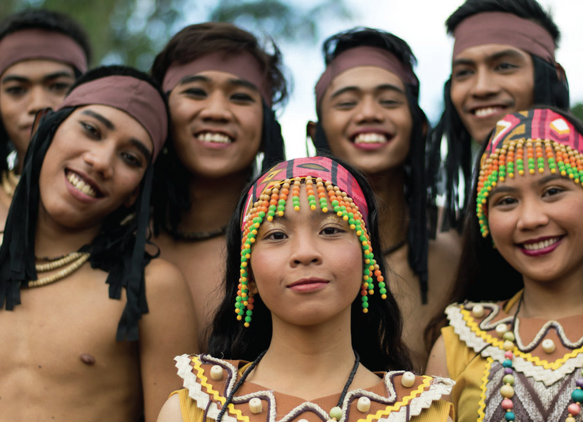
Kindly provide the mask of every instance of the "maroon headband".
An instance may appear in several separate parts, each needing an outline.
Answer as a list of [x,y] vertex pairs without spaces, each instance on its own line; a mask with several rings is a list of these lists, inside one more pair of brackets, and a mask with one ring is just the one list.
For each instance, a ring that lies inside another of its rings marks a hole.
[[539,57],[550,63],[555,65],[555,44],[551,35],[545,28],[538,24],[510,13],[498,12],[483,12],[465,19],[459,24],[454,32],[455,41],[453,53],[454,58],[465,49],[479,45],[492,44],[503,44],[512,46]]
[[324,94],[326,90],[331,83],[338,75],[351,68],[365,66],[374,66],[382,68],[398,76],[404,84],[418,86],[418,80],[411,68],[406,66],[392,53],[384,49],[368,46],[362,46],[349,49],[341,53],[329,64],[317,83],[315,88],[316,96],[316,102],[318,110]]
[[261,66],[257,59],[247,52],[242,52],[237,54],[233,54],[225,52],[215,52],[201,57],[185,64],[180,64],[174,63],[168,69],[165,75],[163,83],[163,88],[164,92],[168,92],[174,89],[184,77],[197,74],[204,71],[219,71],[233,74],[240,78],[249,82],[256,86],[264,100],[270,107],[272,103],[271,88],[266,80],[266,72],[262,70]]
[[28,29],[12,33],[4,37],[0,42],[0,76],[4,73],[7,68],[20,61],[36,59],[46,59],[62,62],[72,66],[83,74],[87,69],[87,62],[86,55],[83,49],[75,40],[68,36],[59,32],[36,29]]
[[152,161],[154,161],[161,150],[167,137],[167,112],[165,104],[159,92],[146,81],[129,76],[114,75],[97,79],[80,85],[74,88],[65,99],[59,108],[96,104],[109,106],[117,108],[127,113],[139,122],[147,131],[153,143],[153,150]]
[[248,192],[241,221],[241,227],[244,228],[248,213],[253,203],[257,201],[262,193],[277,184],[282,183],[287,179],[293,179],[296,177],[302,177],[311,176],[315,178],[320,178],[325,182],[330,182],[348,195],[354,201],[363,217],[363,221],[367,222],[368,214],[368,208],[365,196],[360,186],[352,174],[344,167],[328,157],[318,157],[300,158],[286,161],[278,164],[265,173],[260,179],[255,182]]

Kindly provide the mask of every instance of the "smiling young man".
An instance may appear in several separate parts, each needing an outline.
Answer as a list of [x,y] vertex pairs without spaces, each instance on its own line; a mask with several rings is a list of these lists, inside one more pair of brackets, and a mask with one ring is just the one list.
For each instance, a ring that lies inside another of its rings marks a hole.
[[308,126],[318,152],[328,151],[362,171],[369,179],[379,202],[379,215],[382,252],[388,266],[393,272],[389,279],[389,286],[404,316],[404,340],[412,352],[412,358],[417,370],[422,370],[427,358],[423,337],[423,331],[433,313],[445,307],[448,288],[454,277],[453,270],[457,264],[459,251],[457,235],[442,233],[436,240],[428,241],[424,163],[427,120],[418,103],[419,83],[413,69],[415,58],[409,46],[401,39],[386,32],[368,28],[357,28],[333,36],[325,41],[323,48],[327,67],[316,86],[316,100],[319,122]]
[[[59,110],[44,116],[31,142],[7,220],[4,241],[0,249],[0,307],[0,329],[5,347],[0,348],[0,392],[3,420],[139,421],[145,415],[145,422],[154,421],[169,392],[181,385],[174,375],[172,358],[178,351],[196,349],[196,327],[193,306],[185,279],[173,265],[161,260],[153,260],[145,251],[149,221],[149,202],[154,162],[167,136],[167,111],[163,94],[149,76],[129,68],[114,66],[91,70],[78,80]],[[179,317],[189,322],[178,326],[174,323]]]
[[[555,59],[555,52],[560,36],[559,30],[549,14],[534,0],[467,0],[446,21],[448,33],[454,36],[455,41],[452,59],[452,74],[445,86],[445,110],[432,135],[428,172],[430,191],[433,201],[440,195],[445,194],[446,198],[443,228],[454,227],[461,231],[463,223],[463,213],[470,193],[473,153],[472,141],[481,145],[494,128],[497,121],[506,114],[526,109],[536,104],[550,105],[565,109],[569,108],[569,95],[565,72]],[[447,156],[443,165],[441,140],[447,138]],[[444,192],[437,188],[440,183],[445,183]]]
[[225,246],[225,231],[241,191],[251,179],[256,159],[263,152],[263,169],[283,159],[284,147],[281,131],[271,107],[287,99],[287,90],[279,51],[275,45],[267,47],[273,53],[268,53],[253,35],[230,24],[222,23],[205,23],[186,27],[176,34],[156,58],[152,70],[153,75],[162,85],[168,96],[171,124],[171,141],[156,166],[157,186],[153,195],[154,222],[159,234],[156,238],[162,257],[175,264],[187,276],[201,329],[206,327],[221,297],[215,292],[225,271],[222,258]]
[[[12,196],[14,192],[30,140],[32,124],[38,111],[47,108],[56,109],[62,102],[68,90],[78,77],[87,70],[87,65],[91,57],[91,50],[87,36],[81,27],[67,16],[56,12],[40,9],[32,9],[10,16],[0,24],[0,172],[2,172],[2,189],[0,189],[0,224],[3,229]],[[10,151],[15,151],[16,157],[13,170],[8,163],[7,158]]]

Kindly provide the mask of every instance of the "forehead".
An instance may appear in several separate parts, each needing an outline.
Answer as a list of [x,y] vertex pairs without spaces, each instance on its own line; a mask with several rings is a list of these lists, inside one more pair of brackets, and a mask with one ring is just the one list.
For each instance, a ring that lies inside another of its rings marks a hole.
[[43,77],[43,76],[59,72],[66,72],[74,76],[74,70],[72,66],[58,61],[45,59],[31,59],[17,62],[7,68],[0,78],[11,75],[29,78]]
[[395,74],[383,68],[375,66],[359,66],[348,69],[337,76],[332,80],[326,94],[329,95],[338,89],[348,86],[353,86],[364,90],[374,88],[384,84],[396,86],[404,91],[405,90],[405,86],[401,79]]
[[503,53],[513,54],[514,55],[519,56],[525,59],[530,59],[530,54],[521,49],[515,47],[511,45],[503,44],[484,44],[467,48],[463,50],[455,56],[453,58],[454,65],[459,60],[484,61]]

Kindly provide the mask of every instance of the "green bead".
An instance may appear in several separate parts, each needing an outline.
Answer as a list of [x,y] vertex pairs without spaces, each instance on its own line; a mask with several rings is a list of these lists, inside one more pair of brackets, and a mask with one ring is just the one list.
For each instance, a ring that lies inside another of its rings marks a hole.
[[380,288],[385,288],[386,286],[385,282],[379,282],[378,284]]
[[368,297],[366,296],[361,296],[361,301],[364,302],[368,302]]
[[515,377],[513,375],[507,374],[509,375],[505,375],[503,379],[504,384],[507,384],[514,385],[515,381]]
[[250,316],[246,316],[245,319],[245,321],[249,323],[250,321],[251,323],[252,318]]
[[247,316],[252,316],[253,312],[252,310],[247,310],[246,313]]
[[342,417],[343,415],[340,407],[335,406],[335,407],[332,408],[330,412],[330,416],[332,419],[336,419],[338,422]]
[[386,294],[387,292],[388,291],[384,288],[380,288],[380,293],[382,294]]
[[362,305],[363,308],[368,308],[369,306],[368,302],[363,302]]
[[582,390],[578,388],[572,392],[572,400],[576,403],[578,403],[583,402],[583,390]]
[[513,342],[515,341],[515,337],[513,333],[514,332],[509,331],[505,333],[504,332],[503,339],[505,340]]
[[278,201],[279,206],[280,205],[281,205],[285,206],[286,202],[285,200],[281,199]]

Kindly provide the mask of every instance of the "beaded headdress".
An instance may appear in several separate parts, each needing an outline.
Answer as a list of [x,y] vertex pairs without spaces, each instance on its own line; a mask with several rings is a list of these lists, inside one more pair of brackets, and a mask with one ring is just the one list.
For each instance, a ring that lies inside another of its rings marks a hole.
[[249,287],[249,278],[248,265],[259,227],[265,220],[271,221],[276,217],[283,217],[290,192],[294,210],[300,212],[300,184],[305,183],[310,209],[314,211],[318,209],[325,213],[332,211],[347,221],[361,241],[364,261],[363,280],[361,288],[361,297],[363,312],[368,313],[368,296],[374,293],[373,277],[376,278],[381,295],[385,300],[387,291],[383,276],[375,259],[366,225],[368,214],[368,208],[365,197],[357,181],[348,170],[330,158],[324,157],[312,157],[286,161],[276,165],[255,182],[248,192],[241,218],[242,239],[241,244],[241,273],[235,306],[238,320],[244,320],[247,328],[251,322],[253,311],[253,300]]
[[487,237],[489,230],[487,218],[487,202],[489,194],[494,186],[505,181],[506,177],[514,178],[516,174],[521,175],[549,172],[554,174],[558,171],[560,175],[572,179],[574,183],[583,185],[583,137],[568,120],[559,114],[549,109],[534,109],[508,115],[497,123],[496,128],[490,139],[480,162],[480,170],[477,189],[476,211],[483,237]]

